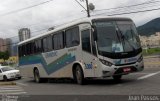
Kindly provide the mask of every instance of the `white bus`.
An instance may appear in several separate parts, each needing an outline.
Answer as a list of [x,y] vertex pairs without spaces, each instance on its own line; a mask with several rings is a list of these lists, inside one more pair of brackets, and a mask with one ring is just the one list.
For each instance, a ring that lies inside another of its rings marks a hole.
[[137,34],[136,28],[132,20],[128,18],[98,17],[92,18],[87,18],[64,25],[53,30],[45,33],[41,35],[34,37],[19,43],[18,45],[19,57],[19,64],[22,75],[29,77],[33,77],[36,82],[41,82],[47,78],[71,78],[75,79],[78,84],[84,84],[87,78],[101,78],[112,77],[116,80],[120,80],[122,76],[133,72],[142,71],[144,67],[142,54],[142,50],[138,33]]

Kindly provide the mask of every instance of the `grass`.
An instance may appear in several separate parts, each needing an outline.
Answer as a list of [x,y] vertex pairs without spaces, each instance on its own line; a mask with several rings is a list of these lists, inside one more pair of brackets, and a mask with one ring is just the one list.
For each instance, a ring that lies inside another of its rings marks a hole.
[[143,55],[147,56],[145,55],[151,55],[160,54],[160,48],[150,48],[149,50],[148,48],[146,52],[146,49],[143,49],[143,53],[142,51]]

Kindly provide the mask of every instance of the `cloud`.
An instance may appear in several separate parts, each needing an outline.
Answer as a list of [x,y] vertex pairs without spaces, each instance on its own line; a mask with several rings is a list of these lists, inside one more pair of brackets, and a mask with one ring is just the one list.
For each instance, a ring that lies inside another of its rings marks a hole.
[[[42,2],[44,2],[44,0],[6,0],[0,3],[0,29],[0,37],[6,38],[18,35],[18,33],[17,35],[19,29],[25,27],[30,28],[32,32],[36,32],[37,30],[37,33],[33,33],[33,34],[37,34],[39,30],[40,30],[64,23],[78,18],[85,17],[86,15],[83,8],[77,3],[76,4],[75,0],[54,0],[51,2],[32,8],[16,13],[4,16],[1,16],[7,12],[13,11],[18,9],[26,7]],[[112,8],[116,7],[123,6],[140,3],[148,1],[149,0],[111,0],[89,0],[89,2],[91,2],[95,5],[96,9],[95,10],[101,9]],[[156,13],[159,11],[153,11],[155,12],[142,13],[127,15],[121,15],[124,17],[128,17],[132,18],[135,22],[137,26],[138,26],[145,23],[145,22],[160,16],[160,14]],[[85,3],[81,2],[83,6],[84,5],[85,7]],[[43,32],[44,31],[40,31],[39,33]]]

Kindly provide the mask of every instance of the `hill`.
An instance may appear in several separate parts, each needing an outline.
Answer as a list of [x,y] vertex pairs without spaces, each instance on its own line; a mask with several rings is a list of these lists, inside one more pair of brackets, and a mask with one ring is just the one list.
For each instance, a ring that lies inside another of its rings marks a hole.
[[141,26],[137,27],[138,33],[141,35],[145,36],[149,36],[156,33],[156,32],[160,32],[160,18],[155,18],[157,19],[154,19],[147,23]]

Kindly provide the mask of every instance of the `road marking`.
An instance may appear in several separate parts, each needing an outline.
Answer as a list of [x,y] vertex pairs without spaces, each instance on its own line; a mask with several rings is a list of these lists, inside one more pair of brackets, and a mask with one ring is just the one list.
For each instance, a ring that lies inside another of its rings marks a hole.
[[17,95],[22,94],[26,94],[28,92],[18,92],[14,93],[0,93],[0,94],[4,95],[3,94],[7,95],[5,94],[10,95]]
[[28,86],[28,85],[23,83],[17,82],[16,83],[16,84],[24,86]]
[[19,86],[3,86],[1,87],[0,88],[0,94],[24,94],[28,92],[25,92],[23,88]]
[[24,90],[20,89],[22,90],[18,89],[20,90],[1,90],[0,93],[11,92],[19,92]]
[[6,88],[2,87],[4,88],[0,87],[0,90],[5,90],[10,89],[14,90],[15,89],[21,89],[21,87],[9,88],[11,87],[7,88],[9,87]]
[[140,80],[145,79],[158,74],[160,73],[160,71],[159,71],[155,73],[151,73],[149,74],[138,78],[137,80]]
[[140,74],[149,74],[151,73],[139,72],[135,72],[137,73],[131,73],[133,74],[137,74],[135,75]]
[[6,86],[2,86],[1,88],[0,86],[0,89],[22,89],[22,87],[16,86],[8,86],[10,87]]

